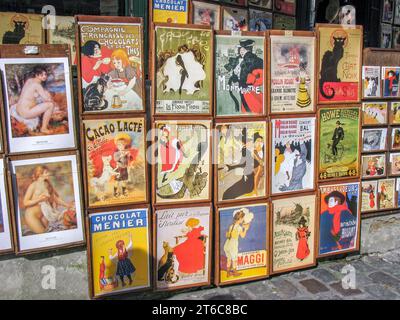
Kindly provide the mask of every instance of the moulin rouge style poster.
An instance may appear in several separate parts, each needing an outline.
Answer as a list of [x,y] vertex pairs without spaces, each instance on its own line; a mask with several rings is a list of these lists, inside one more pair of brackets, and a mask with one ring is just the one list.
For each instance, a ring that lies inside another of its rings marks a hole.
[[175,289],[184,286],[196,286],[209,284],[210,279],[209,275],[210,257],[210,245],[212,242],[210,206],[206,207],[201,207],[181,208],[158,210],[155,213],[155,240],[154,242],[155,250],[154,254],[156,258],[154,272],[156,280],[155,283],[155,289],[162,290]]
[[219,209],[218,213],[219,217],[219,254],[216,258],[219,263],[219,284],[225,284],[266,276],[268,275],[268,267],[267,230],[268,205],[264,204],[254,205],[224,208]]
[[6,181],[4,173],[5,173],[4,162],[4,158],[0,158],[0,253],[11,250],[12,248],[11,232],[9,216],[9,210],[6,191]]
[[171,27],[155,27],[156,57],[155,66],[155,109],[156,114],[179,114],[183,113],[192,114],[209,114],[211,110],[212,84],[212,30],[204,29],[172,28]]
[[374,180],[376,181],[364,181],[362,182],[361,191],[361,210],[362,214],[364,212],[375,211],[379,208],[377,207],[378,203],[378,181]]
[[353,183],[325,186],[320,187],[321,194],[320,199],[319,237],[319,255],[340,254],[338,253],[357,250],[359,234],[358,228],[359,224],[359,193],[360,183]]
[[94,297],[120,292],[137,290],[150,287],[150,263],[149,218],[148,209],[132,209],[134,210],[114,211],[89,214],[89,221],[91,261],[92,281],[92,292]]
[[273,272],[283,272],[289,270],[300,269],[315,264],[315,239],[316,235],[315,214],[315,210],[316,198],[315,195],[296,197],[272,201],[273,207],[272,244],[273,267]]
[[260,115],[264,114],[265,102],[265,88],[264,49],[265,37],[247,36],[217,35],[216,38],[215,72],[216,90],[216,112],[218,116],[249,115]]
[[289,119],[271,119],[272,129],[272,161],[271,165],[272,177],[272,187],[271,194],[277,194],[288,192],[301,191],[309,189],[314,189],[314,161],[315,151],[314,147],[315,143],[315,118],[293,118]]
[[319,112],[319,136],[320,142],[319,149],[319,180],[325,180],[348,177],[355,177],[359,176],[359,157],[360,117],[360,109],[356,107],[351,108],[321,108]]
[[339,26],[318,25],[319,43],[319,82],[318,103],[356,102],[359,102],[361,94],[359,85],[361,81],[360,68],[361,64],[362,34],[362,28],[343,28]]
[[388,123],[388,103],[386,102],[364,102],[362,105],[362,124],[365,125],[384,125]]
[[153,18],[154,23],[162,22],[167,23],[173,23],[184,24],[188,23],[189,0],[152,0]]
[[84,126],[86,149],[86,170],[88,195],[88,203],[89,207],[94,207],[116,205],[143,202],[147,200],[146,176],[145,137],[145,123],[143,118],[120,118],[114,119],[83,120]]
[[314,77],[315,51],[315,37],[303,37],[297,36],[288,37],[271,35],[271,113],[302,112],[313,112],[315,103],[314,98],[314,90],[315,86]]
[[142,26],[138,23],[117,23],[84,22],[78,21],[80,42],[80,59],[83,105],[83,112],[107,112],[140,111],[144,110],[143,97],[143,68],[142,45]]
[[11,12],[0,12],[0,30],[1,44],[40,44],[44,43],[44,35],[42,27],[42,15],[36,14],[17,13]]
[[370,98],[381,97],[381,67],[379,66],[363,66],[362,69],[363,91],[363,97],[366,98]]

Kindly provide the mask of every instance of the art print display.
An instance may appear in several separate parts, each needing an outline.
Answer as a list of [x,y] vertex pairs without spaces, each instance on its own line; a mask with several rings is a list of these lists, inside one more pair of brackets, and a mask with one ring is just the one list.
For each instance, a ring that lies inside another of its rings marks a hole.
[[269,229],[268,212],[269,209],[267,204],[257,204],[255,205],[246,205],[234,207],[220,208],[218,212],[219,226],[218,224],[219,231],[218,235],[219,253],[216,257],[216,260],[219,265],[218,272],[219,284],[226,284],[268,276],[269,262],[269,255],[267,243],[267,230]]
[[118,23],[78,21],[80,53],[80,67],[82,94],[83,112],[110,112],[143,111],[144,107],[143,99],[144,97],[142,39],[142,23]]
[[295,16],[296,14],[296,0],[274,0],[274,11],[289,15]]
[[0,12],[0,30],[1,44],[44,44],[44,33],[42,27],[42,15],[38,14],[19,13],[13,12]]
[[48,43],[53,44],[65,44],[69,45],[71,56],[71,64],[76,65],[76,53],[75,30],[75,20],[73,16],[55,16],[55,27],[47,30],[47,39]]
[[315,195],[307,195],[309,196],[295,197],[277,200],[272,201],[273,208],[272,243],[272,271],[275,273],[299,269],[311,266],[315,264],[315,251],[316,229],[315,219],[316,217],[316,199]]
[[84,241],[82,218],[83,209],[81,205],[79,175],[76,155],[66,155],[49,157],[14,160],[11,161],[11,171],[13,186],[14,211],[17,230],[18,247],[19,251],[35,251],[80,243]]
[[249,11],[249,30],[252,31],[265,31],[271,29],[272,29],[272,25],[273,17],[272,12],[258,10],[250,8]]
[[383,154],[365,155],[362,156],[362,177],[363,179],[368,178],[374,178],[385,177],[386,175],[386,156],[384,152]]
[[395,0],[384,0],[383,2],[382,17],[381,21],[387,23],[391,24],[393,22],[394,10],[394,4]]
[[167,0],[169,1],[161,0],[152,0],[152,19],[154,23],[169,23],[188,24],[189,0]]
[[400,1],[398,0],[394,0],[394,16],[393,23],[396,25],[400,25]]
[[0,66],[3,76],[6,116],[9,149],[10,153],[18,153],[60,149],[75,148],[75,131],[72,95],[70,67],[67,56],[58,58],[13,58],[0,59]]
[[246,9],[242,9],[230,7],[223,7],[223,30],[238,31],[247,31],[249,22],[248,19],[248,12]]
[[383,23],[381,23],[380,26],[380,47],[383,48],[389,49],[392,48],[392,35],[393,37],[392,29],[392,25]]
[[244,122],[216,123],[216,140],[215,145],[217,149],[217,202],[222,201],[257,198],[266,196],[266,175],[268,171],[266,166],[267,160],[266,150],[267,138],[266,123],[262,121],[257,121],[253,122]]
[[359,176],[359,155],[360,147],[359,143],[360,131],[360,109],[357,107],[348,108],[338,107],[333,107],[329,108],[320,108],[319,113],[319,179],[326,180],[349,177],[355,177]]
[[395,185],[395,179],[386,179],[382,180],[378,180],[378,209],[380,210],[391,209],[396,208]]
[[392,33],[392,48],[397,50],[400,49],[400,27],[397,27],[393,26]]
[[295,30],[296,28],[296,19],[295,17],[279,14],[275,14],[274,12],[273,19],[273,29],[280,30]]
[[276,194],[314,189],[314,166],[315,148],[315,118],[308,118],[271,119],[272,131],[271,160],[271,195]]
[[381,71],[381,67],[379,66],[363,66],[362,69],[363,92],[363,97],[366,98],[370,98],[381,97],[381,77],[380,73]]
[[386,102],[364,102],[362,105],[362,124],[365,125],[371,126],[380,125],[386,125],[388,122],[388,103]]
[[391,102],[390,105],[390,115],[389,120],[390,118],[390,124],[400,124],[400,102]]
[[273,0],[248,0],[248,4],[251,6],[258,7],[266,9],[272,9],[272,6]]
[[96,297],[148,288],[150,287],[150,239],[149,232],[151,226],[149,220],[149,211],[146,207],[142,209],[134,209],[119,211],[110,211],[90,214],[89,217],[91,277],[92,295]]
[[307,112],[313,112],[315,103],[315,84],[314,80],[315,66],[315,37],[293,36],[290,37],[270,35],[271,43],[271,65],[270,69],[271,79],[271,113],[285,113],[290,112],[294,113]]
[[220,16],[221,14],[219,5],[197,1],[192,1],[192,8],[193,24],[205,25],[210,26],[215,30],[220,30]]
[[212,84],[213,32],[209,29],[184,28],[162,27],[156,26],[155,31],[155,108],[155,114],[211,114]]
[[359,102],[361,95],[360,90],[361,74],[360,74],[362,50],[362,43],[363,36],[361,27],[351,28],[344,28],[339,25],[320,25],[317,27],[319,38],[319,86],[318,103],[325,103],[350,102]]
[[155,235],[154,246],[155,250],[154,255],[156,260],[154,269],[155,285],[155,290],[170,290],[185,287],[192,287],[210,284],[210,259],[212,238],[211,209],[208,205],[204,207],[194,207],[184,208],[162,209],[156,210],[155,215],[154,227]]
[[211,121],[207,120],[184,120],[178,121],[170,120],[160,121],[155,121],[155,134],[158,136],[155,144],[156,150],[154,170],[155,187],[154,192],[155,202],[157,203],[198,201],[202,200],[206,201],[210,199],[211,163],[210,129]]
[[398,127],[392,127],[391,132],[391,150],[400,150],[400,128]]
[[389,165],[390,169],[389,171],[389,175],[394,176],[399,176],[400,174],[400,153],[390,153],[389,156]]
[[360,207],[359,209],[360,182],[334,185],[320,187],[320,205],[319,228],[319,256],[337,254],[357,250],[359,238],[359,231]]
[[264,115],[265,111],[265,48],[265,37],[257,36],[252,36],[216,35],[215,39],[216,47],[215,59],[216,105],[216,116]]
[[362,151],[364,152],[368,152],[385,151],[386,147],[387,137],[387,128],[377,128],[375,129],[362,129]]
[[362,214],[364,212],[375,211],[379,208],[377,207],[378,201],[378,181],[374,180],[376,181],[363,181],[361,185],[361,210]]
[[356,8],[352,5],[346,5],[341,7],[339,15],[339,24],[344,25],[350,25],[354,26],[356,23]]
[[383,82],[382,87],[383,85],[383,97],[398,97],[400,96],[399,85],[400,67],[382,67],[382,72]]
[[8,200],[6,190],[6,182],[4,162],[4,158],[0,158],[0,252],[8,252],[13,248],[12,241],[9,211]]
[[145,138],[146,134],[145,127],[145,122],[143,118],[114,118],[109,119],[83,120],[85,139],[86,169],[87,189],[87,201],[89,207],[96,207],[138,203],[147,201],[147,186],[146,182],[147,174],[146,149]]

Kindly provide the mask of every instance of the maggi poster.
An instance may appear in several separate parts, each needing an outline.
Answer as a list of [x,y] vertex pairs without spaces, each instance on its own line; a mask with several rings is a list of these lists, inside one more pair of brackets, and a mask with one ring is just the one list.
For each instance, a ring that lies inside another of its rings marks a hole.
[[189,0],[153,0],[153,22],[156,23],[162,22],[171,23],[177,23],[186,24],[188,21],[188,14]]

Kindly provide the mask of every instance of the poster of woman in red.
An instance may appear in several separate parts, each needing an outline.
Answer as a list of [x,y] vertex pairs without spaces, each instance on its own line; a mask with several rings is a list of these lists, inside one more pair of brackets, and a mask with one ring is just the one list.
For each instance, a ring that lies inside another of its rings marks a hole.
[[307,224],[307,220],[303,217],[302,216],[298,224],[300,226],[297,228],[296,239],[298,240],[298,244],[296,257],[301,261],[308,257],[310,253],[310,250],[308,244],[308,237],[309,239],[311,233],[308,229]]

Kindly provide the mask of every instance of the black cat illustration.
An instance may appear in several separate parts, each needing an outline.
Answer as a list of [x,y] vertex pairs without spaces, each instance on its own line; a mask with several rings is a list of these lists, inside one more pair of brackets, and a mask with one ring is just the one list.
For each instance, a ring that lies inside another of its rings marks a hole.
[[108,101],[104,99],[104,96],[108,80],[109,82],[109,75],[102,75],[96,82],[89,85],[84,91],[84,109],[87,111],[97,111],[106,109],[108,106]]
[[324,84],[327,82],[342,82],[337,76],[338,62],[343,58],[344,50],[344,45],[347,37],[333,37],[334,43],[332,51],[326,51],[323,56],[321,66],[319,85],[321,94],[324,98],[328,99],[332,99],[335,95],[335,91],[332,87],[330,90],[330,94],[324,91]]
[[26,22],[20,21],[14,21],[14,30],[5,32],[2,39],[2,44],[19,44],[21,40],[21,39],[25,37],[25,32]]

